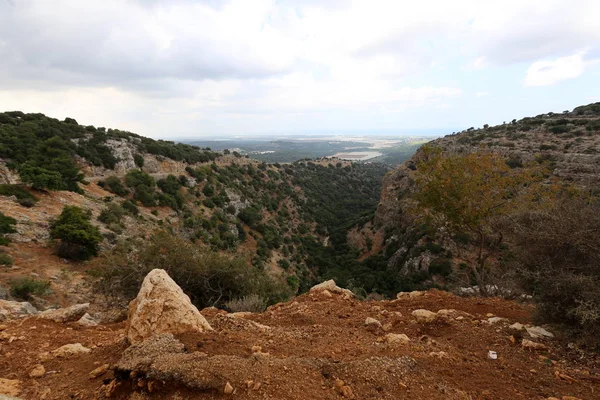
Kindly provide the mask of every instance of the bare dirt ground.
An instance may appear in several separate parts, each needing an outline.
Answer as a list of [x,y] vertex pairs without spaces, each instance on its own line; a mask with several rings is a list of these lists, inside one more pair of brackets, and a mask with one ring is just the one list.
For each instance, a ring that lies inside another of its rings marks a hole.
[[[520,342],[527,335],[508,329],[513,322],[530,323],[532,306],[498,299],[459,298],[441,291],[430,291],[422,296],[391,301],[360,301],[320,292],[302,295],[289,302],[272,306],[264,313],[232,317],[214,308],[202,311],[216,331],[202,334],[188,334],[177,337],[185,346],[185,353],[161,378],[126,374],[111,369],[98,376],[90,376],[90,372],[106,364],[112,367],[118,363],[127,347],[124,323],[85,328],[72,324],[61,324],[32,317],[0,325],[0,394],[7,380],[18,386],[21,399],[103,399],[107,397],[117,399],[345,399],[549,399],[600,399],[600,359],[581,353],[559,337],[547,340],[532,339],[547,346],[547,350],[531,350],[523,348]],[[422,308],[436,312],[441,309],[455,309],[448,316],[431,323],[417,323],[411,312]],[[65,358],[46,355],[64,344],[80,343],[92,350],[88,353]],[[404,344],[387,342],[385,338],[389,333],[406,334],[411,341]],[[46,372],[40,377],[31,377],[29,373],[41,364]],[[378,320],[382,325],[364,325],[367,316]],[[508,320],[488,324],[489,314]],[[488,359],[490,349],[498,353],[498,359]]]

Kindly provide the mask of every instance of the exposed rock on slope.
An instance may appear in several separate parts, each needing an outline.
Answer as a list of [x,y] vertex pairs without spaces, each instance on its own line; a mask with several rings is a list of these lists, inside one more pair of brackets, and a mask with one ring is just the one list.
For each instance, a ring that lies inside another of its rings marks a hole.
[[[491,151],[506,157],[508,165],[512,168],[519,167],[529,163],[547,163],[555,178],[594,190],[600,188],[600,102],[586,106],[578,107],[571,112],[542,114],[532,118],[525,118],[501,125],[479,129],[474,128],[435,140],[428,144],[441,148],[443,152],[450,154],[464,154],[484,150]],[[417,162],[423,153],[420,149],[408,162],[384,176],[380,200],[374,221],[376,227],[380,230],[386,232],[386,247],[392,249],[387,268],[404,278],[414,276],[430,276],[430,266],[440,260],[440,247],[427,248],[427,242],[421,239],[425,236],[421,226],[415,224],[408,197],[412,193],[414,186],[413,176]],[[442,249],[456,254],[457,245],[439,232],[435,232],[429,239],[440,244]],[[437,264],[438,269],[446,266]]]
[[129,308],[127,331],[127,336],[130,343],[136,344],[156,334],[169,333],[203,332],[212,330],[211,326],[192,303],[189,298],[164,270],[154,269],[145,277],[137,297],[130,303]]

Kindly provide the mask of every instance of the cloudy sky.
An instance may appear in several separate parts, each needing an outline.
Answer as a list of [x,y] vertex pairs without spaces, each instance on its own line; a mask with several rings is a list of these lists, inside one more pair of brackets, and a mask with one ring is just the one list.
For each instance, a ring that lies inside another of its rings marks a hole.
[[600,100],[600,1],[596,0],[388,0],[101,0],[0,0],[0,110],[38,111],[57,118],[74,117],[81,123],[126,129],[151,137],[186,137],[210,135],[333,132],[422,132],[430,129],[444,132],[552,111],[557,112]]

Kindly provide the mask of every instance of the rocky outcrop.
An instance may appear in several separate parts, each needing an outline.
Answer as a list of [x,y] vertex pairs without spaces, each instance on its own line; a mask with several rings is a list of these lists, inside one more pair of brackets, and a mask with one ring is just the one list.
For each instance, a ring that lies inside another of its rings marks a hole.
[[129,305],[127,328],[127,336],[131,344],[139,343],[156,334],[167,333],[203,332],[212,330],[211,326],[192,303],[189,298],[164,270],[154,269],[145,277],[138,295]]
[[17,318],[21,318],[27,316],[34,315],[38,313],[37,309],[28,302],[20,302],[4,300],[0,300],[0,321]]

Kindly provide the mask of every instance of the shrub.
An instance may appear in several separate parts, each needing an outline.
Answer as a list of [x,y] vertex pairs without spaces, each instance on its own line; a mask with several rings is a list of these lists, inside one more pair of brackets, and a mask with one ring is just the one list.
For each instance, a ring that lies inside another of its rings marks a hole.
[[135,154],[133,158],[134,158],[134,162],[135,164],[138,168],[142,168],[144,165],[144,157],[139,154]]
[[129,192],[123,183],[118,177],[114,176],[110,176],[105,179],[103,187],[110,192],[123,197],[128,196]]
[[138,169],[134,169],[127,173],[125,178],[125,182],[128,187],[135,188],[141,186],[154,187],[156,183],[154,179],[148,174]]
[[6,184],[2,184],[0,187],[0,195],[5,196],[16,196],[18,204],[28,207],[32,207],[36,203],[38,199],[29,192],[24,186],[20,185]]
[[266,301],[256,294],[252,294],[244,297],[231,300],[225,303],[225,307],[234,312],[250,312],[259,313],[263,312],[266,308]]
[[11,257],[7,254],[3,252],[0,252],[0,265],[9,266],[13,265],[13,261]]
[[91,216],[91,212],[75,206],[65,206],[59,217],[53,221],[50,227],[50,238],[60,240],[58,255],[65,258],[80,260],[86,260],[97,255],[100,241],[101,243],[102,237],[97,227],[93,226],[90,222]]
[[567,197],[556,201],[548,207],[538,209],[520,215],[513,227],[516,246],[514,260],[511,264],[517,272],[522,287],[533,294],[538,306],[539,318],[544,322],[558,324],[592,346],[600,349],[600,259],[600,236],[595,232],[600,232],[600,201],[576,197]]
[[46,293],[50,286],[50,282],[26,277],[15,280],[10,283],[10,289],[11,295],[19,299],[26,300],[30,300],[32,295],[42,295]]
[[107,225],[112,224],[120,224],[122,220],[126,213],[126,210],[122,206],[113,203],[109,203],[105,209],[101,212],[97,219],[101,222]]
[[17,221],[13,218],[7,216],[0,212],[0,245],[8,245],[11,241],[4,235],[11,233],[16,233],[16,229],[14,227]]
[[124,242],[119,244],[103,258],[96,260],[96,272],[101,277],[97,289],[107,294],[117,296],[127,302],[136,296],[143,279],[153,268],[165,269],[199,308],[216,305],[223,305],[229,301],[255,294],[263,299],[268,305],[285,299],[290,294],[284,285],[274,280],[263,270],[248,266],[242,258],[231,258],[200,247],[188,241],[165,232],[157,232],[147,240],[136,242]]
[[126,210],[130,215],[135,216],[139,215],[139,208],[130,200],[126,200],[121,203],[121,205],[125,211]]

